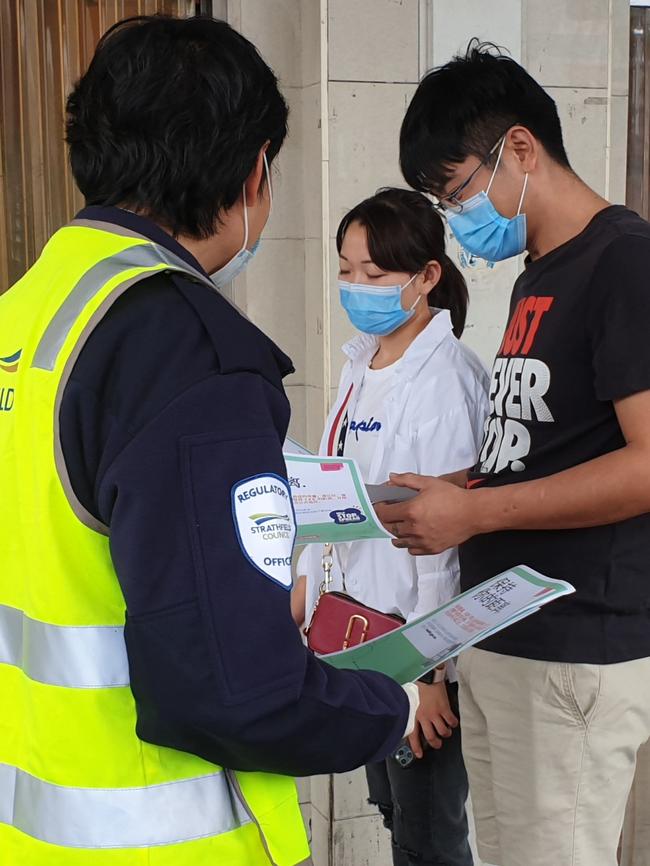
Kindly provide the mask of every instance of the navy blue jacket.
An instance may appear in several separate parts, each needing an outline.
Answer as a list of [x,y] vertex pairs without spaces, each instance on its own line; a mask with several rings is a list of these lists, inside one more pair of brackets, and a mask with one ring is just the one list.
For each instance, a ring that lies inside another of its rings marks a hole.
[[[231,511],[231,490],[238,481],[260,474],[287,475],[281,450],[291,413],[281,379],[293,370],[289,359],[216,291],[173,275],[155,275],[135,285],[116,301],[83,347],[64,392],[60,418],[63,450],[74,493],[89,511],[110,528],[110,551],[126,602],[126,640],[137,713],[137,733],[145,741],[186,751],[231,768],[301,775],[343,771],[386,757],[401,739],[408,715],[408,700],[401,686],[376,673],[338,671],[317,660],[303,645],[291,616],[288,590],[256,570],[241,550]],[[201,271],[199,263],[179,244],[150,221],[118,209],[92,207],[78,215],[125,226],[165,246]]]

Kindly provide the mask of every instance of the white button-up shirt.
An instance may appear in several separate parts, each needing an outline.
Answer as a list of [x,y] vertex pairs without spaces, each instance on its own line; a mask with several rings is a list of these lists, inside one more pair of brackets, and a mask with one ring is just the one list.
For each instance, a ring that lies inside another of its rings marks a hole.
[[[361,448],[367,483],[384,483],[391,472],[412,472],[435,476],[470,468],[476,461],[488,412],[488,374],[477,356],[454,336],[449,311],[439,310],[402,356],[382,378],[382,387],[369,389],[381,394],[380,405],[373,406],[361,397],[368,367],[379,346],[376,337],[361,334],[342,348],[349,359],[342,372],[337,399],[329,416],[318,453],[335,455],[342,427],[347,423],[344,454],[352,457]],[[336,545],[332,589],[344,589],[359,601],[388,613],[397,613],[409,620],[434,610],[459,592],[459,569],[457,548],[432,556],[411,557],[407,551],[395,549],[387,538]],[[305,549],[298,563],[298,573],[307,575],[307,622],[309,622],[322,578],[322,547],[313,544]],[[363,436],[368,436],[367,445],[360,444]],[[364,417],[359,416],[360,396]]]

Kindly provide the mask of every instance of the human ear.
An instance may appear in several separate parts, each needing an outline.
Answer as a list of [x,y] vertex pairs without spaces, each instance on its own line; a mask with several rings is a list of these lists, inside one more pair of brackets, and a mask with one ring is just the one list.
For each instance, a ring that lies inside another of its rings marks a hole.
[[421,281],[416,282],[416,285],[421,294],[427,294],[434,289],[441,279],[442,273],[442,268],[439,261],[435,260],[430,260],[425,266],[421,275]]
[[508,132],[506,138],[506,148],[515,156],[524,172],[529,173],[535,169],[539,158],[540,146],[538,141],[526,127],[520,126],[514,126]]

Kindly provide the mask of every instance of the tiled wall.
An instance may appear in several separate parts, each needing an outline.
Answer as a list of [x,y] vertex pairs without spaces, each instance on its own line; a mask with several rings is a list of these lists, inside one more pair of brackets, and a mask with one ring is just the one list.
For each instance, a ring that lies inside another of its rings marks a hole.
[[[276,71],[291,109],[290,136],[274,174],[275,210],[254,264],[236,286],[236,301],[293,356],[297,372],[287,383],[294,411],[293,434],[314,449],[320,438],[327,402],[334,392],[342,361],[339,345],[353,333],[337,302],[335,231],[345,211],[382,185],[402,183],[398,166],[398,132],[404,112],[424,68],[443,63],[475,36],[507,48],[547,88],[559,106],[569,157],[577,173],[613,202],[624,202],[628,71],[628,0],[227,0],[230,21],[252,39]],[[333,778],[321,777],[300,782],[303,811],[311,823],[315,866],[389,866],[387,837],[379,819],[367,805],[363,773]],[[501,336],[510,289],[521,265],[517,260],[466,273],[472,296],[465,339],[489,364]]]
[[[628,65],[628,0],[415,0],[228,0],[228,18],[255,42],[276,71],[290,107],[290,136],[274,171],[275,209],[255,263],[236,285],[236,301],[292,355],[297,372],[287,383],[293,407],[292,434],[316,448],[328,403],[334,393],[343,359],[339,347],[353,333],[337,300],[335,231],[346,210],[382,185],[402,183],[398,165],[398,133],[403,114],[423,69],[445,62],[474,36],[497,43],[526,65],[555,98],[563,121],[567,148],[574,167],[594,188],[616,202],[624,201]],[[510,287],[521,265],[516,259],[487,270],[465,272],[472,295],[465,340],[489,363],[500,338]]]

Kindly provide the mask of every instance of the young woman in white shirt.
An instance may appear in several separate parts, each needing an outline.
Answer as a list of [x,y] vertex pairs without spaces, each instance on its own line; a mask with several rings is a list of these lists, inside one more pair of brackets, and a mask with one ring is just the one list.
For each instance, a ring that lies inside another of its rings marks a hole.
[[[367,483],[385,483],[390,473],[411,471],[427,475],[444,475],[467,469],[475,465],[487,412],[488,375],[474,353],[458,340],[464,328],[468,299],[464,278],[445,253],[444,223],[428,199],[417,192],[387,188],[356,206],[342,221],[336,238],[340,261],[339,285],[341,302],[354,326],[362,333],[342,348],[348,359],[341,376],[337,400],[330,413],[321,444],[320,454],[354,456]],[[371,803],[377,803],[392,834],[394,865],[472,866],[466,815],[467,781],[461,753],[454,668],[449,664],[445,675],[423,689],[411,746],[418,759],[405,769],[392,758],[381,764],[367,767]],[[443,604],[459,591],[459,565],[455,549],[436,556],[412,557],[386,540],[360,541],[335,547],[332,588],[341,588],[371,607],[412,619]],[[309,622],[322,578],[321,549],[308,547],[300,558],[292,606],[297,623]]]

